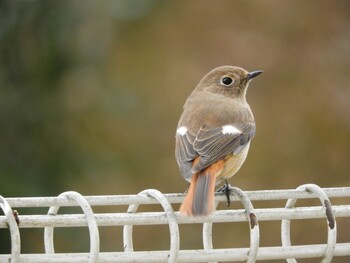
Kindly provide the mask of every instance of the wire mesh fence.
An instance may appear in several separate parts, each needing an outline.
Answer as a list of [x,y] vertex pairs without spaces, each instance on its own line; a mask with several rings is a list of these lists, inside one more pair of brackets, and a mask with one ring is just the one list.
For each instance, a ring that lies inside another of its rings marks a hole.
[[[0,205],[4,215],[0,217],[0,228],[9,228],[11,243],[11,254],[0,254],[0,262],[174,262],[232,262],[239,261],[254,262],[262,260],[271,260],[283,259],[290,263],[302,258],[320,258],[322,263],[331,262],[334,257],[350,256],[350,242],[337,243],[337,218],[345,217],[350,218],[350,204],[332,205],[330,199],[350,197],[350,187],[330,188],[321,188],[313,184],[308,184],[301,186],[294,190],[243,191],[236,187],[231,188],[231,200],[241,202],[244,208],[219,210],[208,216],[189,217],[181,215],[173,209],[173,205],[181,203],[184,194],[163,194],[157,190],[151,189],[145,190],[136,195],[83,196],[76,192],[71,191],[65,192],[56,197],[6,198],[0,196]],[[248,222],[249,226],[250,240],[249,247],[241,248],[213,248],[213,240],[212,229],[214,223],[235,223],[238,222]],[[134,251],[133,226],[168,225],[170,236],[170,245],[168,250],[146,251]],[[90,244],[90,253],[55,253],[54,240],[54,228],[87,227],[89,232]],[[323,217],[327,231],[327,241],[323,244],[293,245],[291,241],[291,221],[299,219],[317,219]],[[103,226],[119,226],[123,228],[122,237],[124,250],[115,252],[100,252],[100,233],[98,229]],[[203,249],[180,249],[180,235],[179,224],[203,224],[202,237]],[[45,253],[21,253],[21,229],[34,228],[44,229],[44,247]],[[281,242],[279,246],[260,246],[260,238],[259,221],[280,221],[281,229]],[[286,207],[272,208],[254,208],[252,202],[261,200],[286,200]],[[100,206],[124,206],[128,206],[127,212],[109,213],[93,213],[93,207]],[[47,214],[41,215],[19,215],[14,208],[39,208],[37,207],[49,208]],[[139,205],[159,203],[164,211],[160,212],[138,212]],[[294,207],[297,199],[312,199],[318,199],[320,206]],[[58,214],[59,207],[81,207],[83,214]],[[226,201],[225,195],[217,194],[216,199],[217,203]]]

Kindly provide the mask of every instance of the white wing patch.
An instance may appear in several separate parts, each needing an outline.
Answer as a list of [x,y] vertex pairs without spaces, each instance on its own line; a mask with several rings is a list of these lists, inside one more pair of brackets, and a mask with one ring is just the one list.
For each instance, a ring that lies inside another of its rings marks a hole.
[[182,136],[184,136],[187,132],[188,129],[184,126],[180,127],[179,127],[176,132],[178,132],[176,133]]
[[223,126],[222,127],[222,132],[224,135],[229,134],[240,134],[243,132],[241,131],[234,126],[232,125],[225,125]]

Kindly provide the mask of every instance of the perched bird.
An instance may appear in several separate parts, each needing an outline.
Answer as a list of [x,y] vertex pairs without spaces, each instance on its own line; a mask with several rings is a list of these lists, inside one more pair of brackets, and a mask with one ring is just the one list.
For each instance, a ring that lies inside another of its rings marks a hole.
[[224,187],[229,203],[229,188],[227,179],[233,176],[240,168],[247,156],[251,140],[254,136],[256,131],[254,117],[246,99],[246,92],[251,80],[262,73],[261,70],[249,72],[240,67],[228,66],[223,66],[214,69],[204,76],[186,101],[176,131],[176,144],[175,155],[181,174],[190,184],[186,195],[180,209],[180,213],[187,215],[207,215],[215,211],[215,203],[214,199],[215,187],[223,180],[227,180]]

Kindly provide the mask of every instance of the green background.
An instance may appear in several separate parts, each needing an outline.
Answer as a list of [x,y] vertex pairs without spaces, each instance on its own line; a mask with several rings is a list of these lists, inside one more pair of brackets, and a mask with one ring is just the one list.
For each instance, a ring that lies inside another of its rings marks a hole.
[[[247,97],[256,118],[257,133],[252,143],[247,161],[230,183],[244,190],[294,188],[305,183],[314,183],[324,187],[349,186],[350,182],[349,172],[350,128],[350,29],[350,1],[280,1],[276,0],[254,1],[120,1],[9,1],[0,1],[0,194],[5,197],[20,196],[55,196],[66,190],[74,190],[86,195],[117,194],[135,194],[147,188],[155,188],[165,193],[185,191],[186,183],[180,175],[174,157],[174,138],[176,126],[186,98],[202,77],[212,68],[223,65],[234,65],[243,67],[250,71],[260,69],[265,72],[251,83]],[[249,228],[243,224],[220,224],[214,227],[214,247],[245,247],[249,241]],[[324,219],[299,221],[292,230],[294,236],[292,242],[297,244],[324,243],[326,239],[326,224]],[[168,227],[135,227],[135,249],[167,249],[169,245]],[[88,251],[88,229],[57,230],[55,241],[58,252]],[[43,252],[42,230],[23,230],[22,252]],[[121,228],[104,228],[101,251],[122,251]],[[180,230],[186,232],[181,241],[182,249],[201,248],[201,226],[181,226]],[[279,245],[279,222],[261,223],[262,245]],[[338,241],[349,242],[350,230],[345,219],[340,219]],[[9,253],[9,234],[4,229],[0,233],[1,253]],[[338,258],[336,262],[348,262],[346,258]],[[24,209],[18,209],[21,214],[31,213]],[[283,201],[270,206],[284,206]],[[266,205],[257,201],[256,207]],[[241,208],[237,203],[230,208]]]

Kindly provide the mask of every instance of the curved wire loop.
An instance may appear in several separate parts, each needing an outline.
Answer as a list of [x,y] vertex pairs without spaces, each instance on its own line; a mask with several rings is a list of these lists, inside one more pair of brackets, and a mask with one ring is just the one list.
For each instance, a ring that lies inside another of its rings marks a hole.
[[15,217],[14,212],[11,207],[8,203],[5,198],[3,198],[0,194],[0,207],[3,211],[7,221],[8,226],[10,231],[11,243],[11,263],[15,263],[20,262],[20,258],[21,244],[19,229],[17,224],[18,224]]
[[256,258],[259,246],[260,236],[258,221],[254,211],[254,208],[248,196],[240,189],[235,187],[231,187],[231,193],[233,193],[237,195],[241,201],[246,211],[246,215],[249,223],[250,229],[250,247],[248,255],[247,263],[252,263],[256,261]]
[[[247,260],[247,263],[251,263],[255,262],[259,246],[260,235],[258,221],[255,214],[253,206],[248,196],[240,189],[236,187],[231,187],[230,189],[231,193],[235,194],[239,198],[245,209],[247,219],[249,223],[250,229],[250,247]],[[212,222],[207,222],[203,224],[203,243],[204,249],[213,249],[212,240]]]
[[[203,248],[206,249],[213,249],[212,231],[213,222],[204,222],[203,225],[202,233],[203,239]],[[215,203],[215,207],[216,209],[219,203],[217,200]],[[217,263],[215,262],[208,262],[211,263]]]
[[[167,198],[160,191],[153,189],[148,189],[139,193],[138,195],[146,195],[155,198],[161,205],[165,211],[165,215],[168,221],[170,233],[170,254],[168,258],[168,262],[177,262],[178,255],[179,249],[179,231],[178,224],[176,219],[175,214],[171,205]],[[133,252],[133,238],[132,240],[133,226],[131,225],[124,225],[123,230],[123,236],[124,248],[125,252]],[[138,204],[131,204],[128,208],[127,213],[135,213],[140,205]]]
[[[59,195],[58,197],[65,197],[68,199],[72,199],[76,201],[83,211],[88,225],[90,238],[90,249],[89,262],[92,263],[98,261],[100,241],[99,234],[98,226],[91,207],[85,198],[80,194],[74,191],[68,191]],[[53,233],[53,227],[45,227],[44,233],[44,237],[45,253],[48,254],[54,254]],[[48,215],[56,215],[60,207],[58,206],[52,206],[49,208]]]
[[[327,221],[327,225],[328,229],[327,234],[327,246],[321,263],[328,263],[332,261],[333,256],[336,243],[336,239],[337,231],[336,221],[332,211],[332,207],[330,201],[328,197],[322,189],[318,186],[314,184],[306,184],[298,187],[297,190],[300,190],[316,194],[322,205],[324,209]],[[287,246],[291,246],[290,233],[290,219],[282,219],[281,226],[281,233],[282,245],[283,247]],[[295,202],[296,204],[297,199],[288,199],[285,208],[294,208]],[[295,263],[297,262],[295,258],[286,259],[288,263]]]

